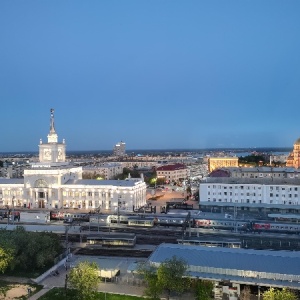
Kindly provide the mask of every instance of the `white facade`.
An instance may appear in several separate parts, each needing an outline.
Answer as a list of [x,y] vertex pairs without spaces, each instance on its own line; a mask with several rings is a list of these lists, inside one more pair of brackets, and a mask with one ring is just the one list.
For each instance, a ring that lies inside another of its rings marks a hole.
[[82,180],[82,167],[77,167],[65,162],[66,152],[66,147],[65,142],[59,143],[54,127],[54,110],[51,109],[50,128],[50,132],[48,136],[48,143],[44,143],[40,142],[39,149],[39,154],[40,162],[32,164],[30,168],[24,170],[24,179],[0,179],[0,206],[9,206],[35,208],[45,208],[49,209],[58,208],[70,208],[89,209],[100,208],[110,210],[116,209],[118,206],[122,209],[130,211],[146,204],[146,185],[143,179],[109,180]]
[[201,206],[210,207],[232,207],[234,206],[248,210],[255,208],[267,208],[272,211],[281,210],[300,211],[300,179],[293,178],[279,179],[252,179],[230,178],[208,178],[200,183],[199,189],[200,203]]

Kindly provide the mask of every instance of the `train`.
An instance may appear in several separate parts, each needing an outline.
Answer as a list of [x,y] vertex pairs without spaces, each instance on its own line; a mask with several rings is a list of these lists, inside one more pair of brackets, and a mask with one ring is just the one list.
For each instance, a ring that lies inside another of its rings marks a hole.
[[300,234],[300,223],[285,223],[264,221],[248,220],[217,219],[211,219],[196,217],[192,217],[187,221],[185,216],[170,216],[166,215],[158,216],[146,216],[118,215],[109,215],[106,220],[107,224],[116,223],[123,224],[128,226],[151,227],[159,226],[172,227],[186,227],[216,230],[225,230],[243,232],[262,233],[262,232],[294,234]]
[[90,214],[88,213],[68,213],[60,211],[50,211],[50,220],[63,220],[64,223],[72,223],[73,221],[77,221],[88,222],[90,217]]
[[192,228],[195,220],[191,219],[190,219],[187,224],[186,219],[186,217],[182,216],[169,216],[165,215],[153,217],[154,216],[144,215],[139,216],[127,215],[109,215],[106,220],[107,224],[115,224],[113,223],[125,224],[129,226],[150,227],[158,226],[175,227],[182,227],[186,225],[191,225]]

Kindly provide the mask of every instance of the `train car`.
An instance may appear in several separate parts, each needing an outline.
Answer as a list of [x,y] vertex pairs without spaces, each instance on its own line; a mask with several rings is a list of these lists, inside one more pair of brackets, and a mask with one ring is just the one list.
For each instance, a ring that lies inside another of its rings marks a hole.
[[63,220],[65,216],[65,212],[59,211],[50,211],[50,220]]
[[260,222],[254,221],[256,222],[251,222],[251,228],[253,232],[262,232],[279,233],[296,234],[300,234],[300,224],[294,223],[288,223],[268,222]]
[[153,227],[154,225],[154,218],[148,217],[130,216],[132,217],[128,217],[128,226],[139,227]]
[[231,219],[225,219],[221,220],[215,219],[210,219],[196,218],[194,219],[195,227],[198,228],[214,229],[223,230],[229,230],[234,231],[232,230],[245,231],[249,231],[249,222],[247,221],[235,221]]
[[108,223],[113,223],[128,224],[128,217],[129,219],[130,215],[109,215],[107,218],[107,223],[110,224]]
[[177,226],[175,227],[189,226],[194,227],[194,219],[190,217],[189,224],[186,224],[186,217],[180,216],[157,216],[154,221],[154,224],[160,226]]
[[1,211],[0,209],[0,219],[2,219],[7,218],[7,217],[9,213],[9,211],[7,210],[2,209]]
[[75,221],[80,222],[89,222],[89,220],[90,214],[84,213],[65,213],[64,218],[64,223],[71,223]]

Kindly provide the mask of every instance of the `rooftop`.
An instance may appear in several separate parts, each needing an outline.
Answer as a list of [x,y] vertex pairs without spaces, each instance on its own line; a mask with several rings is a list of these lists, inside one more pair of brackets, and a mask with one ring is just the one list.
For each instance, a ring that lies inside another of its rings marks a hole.
[[183,164],[178,163],[178,164],[167,165],[163,166],[157,168],[157,171],[172,171],[177,170],[184,169],[187,167]]
[[300,289],[300,270],[299,266],[300,252],[260,250],[229,248],[216,248],[197,246],[166,244],[160,244],[152,254],[149,259],[149,262],[159,264],[173,256],[176,256],[185,260],[189,266],[188,270],[191,276],[203,278],[218,278],[222,279],[226,278],[241,282],[251,282],[266,285],[285,286],[289,285]]
[[243,178],[223,177],[209,177],[202,180],[201,179],[201,184],[210,183],[231,184],[242,184],[249,185],[253,184],[268,185],[300,185],[300,178],[248,178]]
[[90,179],[92,180],[87,179],[83,179],[81,180],[70,180],[65,183],[65,185],[81,185],[100,186],[112,186],[129,187],[135,187],[137,182],[141,182],[141,179],[137,180],[132,179],[128,180],[96,180]]

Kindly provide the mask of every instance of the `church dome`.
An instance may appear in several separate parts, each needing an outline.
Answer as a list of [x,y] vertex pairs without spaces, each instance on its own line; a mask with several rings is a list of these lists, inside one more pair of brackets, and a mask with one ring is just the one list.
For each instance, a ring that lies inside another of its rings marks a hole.
[[298,138],[295,142],[294,144],[296,145],[300,145],[300,138]]

